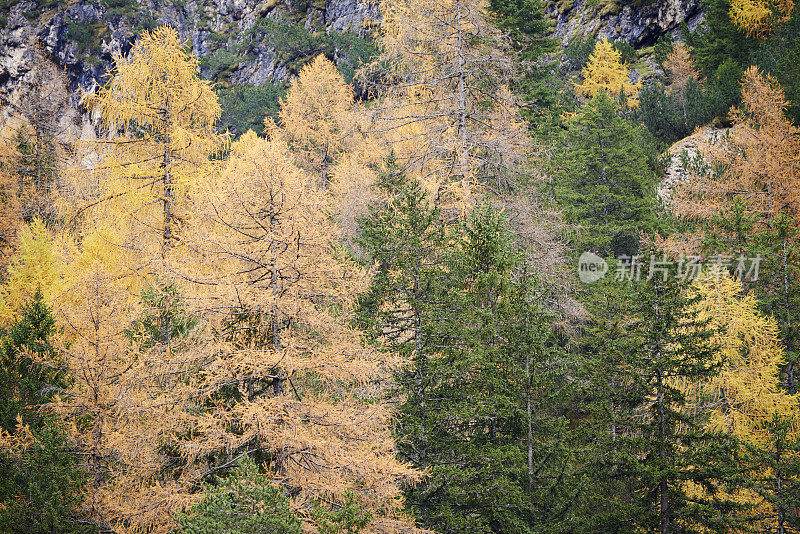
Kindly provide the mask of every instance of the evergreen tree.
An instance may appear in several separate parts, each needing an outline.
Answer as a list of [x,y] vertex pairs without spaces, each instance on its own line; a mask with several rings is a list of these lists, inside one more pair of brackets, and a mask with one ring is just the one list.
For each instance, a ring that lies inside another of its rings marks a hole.
[[3,451],[0,456],[0,531],[12,534],[69,534],[94,531],[92,525],[78,519],[75,510],[81,504],[85,476],[77,466],[78,460],[68,443],[60,426],[40,409],[57,391],[65,386],[67,380],[50,340],[55,331],[55,323],[51,311],[44,302],[41,291],[37,291],[30,302],[24,304],[17,319],[4,334],[0,346],[0,428],[6,433],[2,438]]
[[4,334],[0,343],[0,428],[11,433],[17,425],[17,417],[21,416],[26,423],[39,421],[38,406],[48,401],[57,389],[66,385],[64,372],[58,360],[56,351],[50,343],[50,337],[55,333],[55,321],[50,310],[44,302],[41,291],[36,291],[31,300],[23,305],[16,320]]
[[631,285],[614,282],[607,278],[595,284],[584,300],[590,315],[577,346],[575,356],[583,386],[576,397],[581,424],[581,439],[587,445],[582,457],[581,470],[586,482],[585,491],[581,497],[576,521],[579,532],[604,533],[634,533],[635,519],[641,511],[634,499],[635,484],[632,476],[638,461],[636,448],[624,444],[636,435],[636,429],[630,426],[630,419],[643,402],[643,392],[639,384],[636,354],[638,340],[628,333],[630,318],[625,307],[633,297]]
[[269,476],[259,473],[257,466],[249,457],[245,456],[229,476],[221,479],[216,485],[205,485],[203,500],[195,506],[191,514],[179,516],[180,534],[300,534],[301,530],[300,521],[289,508],[288,501],[281,488],[272,484]]
[[665,534],[683,532],[727,532],[740,526],[734,517],[735,505],[717,495],[716,490],[724,480],[734,481],[735,442],[703,429],[699,414],[687,409],[685,395],[679,386],[687,380],[701,380],[717,373],[717,347],[713,344],[707,322],[700,319],[692,307],[694,301],[684,295],[685,285],[677,278],[673,262],[659,264],[665,257],[632,257],[622,265],[622,273],[631,273],[639,263],[665,269],[637,282],[635,276],[620,312],[611,314],[618,320],[599,319],[583,343],[588,358],[587,393],[595,401],[592,417],[598,433],[590,440],[596,448],[590,454],[591,461],[587,466],[587,476],[599,481],[602,506],[594,507],[591,499],[587,504],[595,512],[587,515],[588,532],[637,532],[641,529]]
[[656,83],[643,89],[639,94],[640,105],[637,111],[637,116],[647,128],[653,136],[662,141],[670,144],[691,134],[698,126],[702,126],[708,123],[716,116],[727,111],[725,104],[716,97],[717,93],[711,90],[705,90],[694,80],[690,80],[677,94],[668,95],[662,83]]
[[438,208],[431,204],[427,194],[417,180],[409,179],[391,154],[386,161],[386,169],[378,176],[378,185],[388,199],[385,203],[371,206],[369,215],[359,219],[359,243],[370,261],[375,262],[377,268],[370,290],[360,297],[358,318],[361,326],[373,335],[385,336],[391,343],[392,350],[411,358],[423,357],[424,348],[429,341],[423,329],[438,279],[442,273],[442,256],[445,244],[445,237]]
[[765,506],[758,507],[751,520],[760,526],[766,526],[771,533],[784,534],[800,531],[800,471],[800,443],[796,438],[796,432],[792,432],[791,419],[775,413],[772,420],[764,427],[769,436],[768,441],[760,446],[751,444],[747,446],[744,456],[745,463],[751,468],[750,476],[745,485],[746,489],[756,495]]
[[[543,287],[521,272],[522,261],[498,212],[487,204],[477,208],[458,230],[458,238],[444,255],[439,237],[424,240],[428,248],[407,246],[429,232],[435,211],[418,201],[420,194],[416,185],[404,185],[400,199],[362,223],[365,250],[381,259],[375,285],[364,301],[380,312],[372,331],[394,341],[395,347],[411,356],[411,362],[396,378],[405,402],[399,408],[398,432],[400,457],[428,470],[430,476],[422,483],[406,489],[406,501],[424,526],[443,532],[547,532],[564,518],[567,499],[566,419],[553,413],[554,397],[563,393],[564,374],[556,373],[554,363],[561,353],[550,329],[551,316],[534,302],[542,298]],[[411,309],[415,319],[396,321]],[[424,291],[418,294],[408,290],[419,282]],[[422,259],[435,261],[426,269],[421,269]]]
[[489,0],[489,11],[492,15],[494,24],[507,35],[511,42],[520,70],[518,77],[512,84],[512,89],[524,102],[523,116],[535,124],[541,124],[543,118],[557,113],[558,105],[552,61],[546,60],[545,56],[556,48],[557,42],[548,36],[550,25],[546,19],[544,5],[540,0]]
[[570,123],[562,142],[562,148],[555,164],[556,197],[566,213],[568,222],[581,225],[585,230],[573,248],[591,249],[599,253],[631,254],[637,251],[639,231],[655,229],[655,173],[654,150],[647,143],[647,134],[645,129],[634,125],[618,115],[615,103],[602,90]]

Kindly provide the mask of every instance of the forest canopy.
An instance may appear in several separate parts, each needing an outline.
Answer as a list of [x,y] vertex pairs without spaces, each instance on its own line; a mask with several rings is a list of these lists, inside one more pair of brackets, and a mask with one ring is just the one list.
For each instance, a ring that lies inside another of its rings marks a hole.
[[176,29],[165,25],[142,32],[127,54],[115,56],[108,83],[82,95],[80,105],[97,135],[67,139],[57,119],[68,103],[69,79],[42,54],[37,67],[50,84],[30,84],[29,97],[3,132],[0,159],[2,262],[0,300],[0,531],[12,533],[436,533],[446,534],[800,532],[800,429],[797,376],[800,311],[800,142],[797,71],[786,60],[800,52],[794,3],[707,0],[705,22],[643,50],[606,38],[580,37],[564,47],[552,38],[544,5],[537,0],[384,0],[374,48],[343,70],[335,46],[344,36],[314,37],[331,45],[303,60],[285,87],[224,89],[201,77],[204,65]]

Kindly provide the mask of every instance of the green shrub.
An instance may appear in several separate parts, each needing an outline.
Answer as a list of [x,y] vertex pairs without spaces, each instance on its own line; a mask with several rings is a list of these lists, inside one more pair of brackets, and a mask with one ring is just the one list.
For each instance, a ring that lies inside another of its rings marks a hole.
[[264,121],[266,117],[277,119],[280,106],[279,101],[285,92],[283,88],[268,82],[265,86],[243,85],[233,85],[228,88],[218,88],[217,92],[223,112],[220,120],[222,128],[229,130],[236,138],[250,129],[260,135],[263,135]]
[[109,35],[109,30],[105,23],[98,21],[81,23],[73,22],[69,23],[67,33],[68,39],[76,42],[80,51],[85,51],[97,49],[102,45],[103,39]]
[[570,42],[565,49],[564,54],[568,61],[570,70],[581,70],[587,65],[588,61],[596,46],[597,39],[591,35],[585,38],[578,37]]
[[629,65],[637,59],[636,49],[626,41],[622,40],[612,41],[612,46],[620,53],[621,57],[620,59],[623,64]]
[[204,486],[204,499],[195,506],[190,515],[182,514],[178,516],[179,534],[251,534],[255,533],[286,534],[301,534],[300,521],[288,507],[288,500],[280,488],[271,483],[270,477],[260,473],[256,465],[249,457],[245,457],[229,476],[220,480],[218,484]]
[[345,494],[343,503],[334,510],[330,510],[320,505],[316,507],[314,517],[319,527],[320,534],[356,534],[365,528],[373,518],[369,512],[365,512],[357,501],[352,491],[348,490]]
[[663,68],[667,57],[673,50],[674,46],[672,36],[668,33],[663,35],[659,38],[654,46],[654,60]]

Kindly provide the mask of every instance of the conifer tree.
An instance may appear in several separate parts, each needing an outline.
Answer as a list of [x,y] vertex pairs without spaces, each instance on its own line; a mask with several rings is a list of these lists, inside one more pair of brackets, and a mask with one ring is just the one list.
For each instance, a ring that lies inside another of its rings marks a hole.
[[15,322],[3,332],[0,365],[0,479],[0,530],[13,534],[77,534],[95,531],[91,523],[81,519],[79,511],[83,498],[85,474],[78,465],[78,458],[62,427],[45,408],[53,397],[66,388],[69,380],[57,351],[51,344],[56,333],[54,317],[39,291],[21,308]]
[[[682,385],[687,380],[707,380],[715,376],[718,364],[717,351],[707,319],[693,308],[695,301],[685,296],[685,284],[677,279],[674,265],[662,256],[635,256],[620,264],[623,272],[630,272],[634,281],[616,297],[625,296],[619,315],[614,308],[608,320],[601,317],[584,341],[589,385],[587,395],[596,400],[590,405],[598,434],[590,438],[593,448],[587,474],[591,478],[597,477],[599,486],[597,507],[588,499],[587,528],[596,531],[634,532],[638,529],[663,533],[717,531],[739,528],[744,522],[736,517],[736,505],[715,492],[737,472],[734,460],[735,444],[704,428],[702,415],[688,409]],[[660,270],[652,277],[645,275],[636,283],[636,264],[654,265]],[[697,495],[695,487],[705,488],[709,494]]]
[[353,89],[347,85],[333,63],[323,55],[319,55],[306,67],[302,69],[288,91],[281,104],[280,118],[293,144],[293,148],[305,165],[311,170],[328,174],[328,170],[338,157],[353,140],[357,126],[353,109],[354,103]]
[[[442,250],[435,225],[435,211],[419,202],[418,186],[399,177],[402,186],[395,202],[361,221],[366,248],[379,261],[379,273],[371,292],[364,297],[365,309],[380,310],[372,331],[413,355],[409,366],[396,377],[405,400],[399,410],[399,454],[431,474],[421,483],[406,490],[408,503],[424,526],[443,532],[546,532],[563,518],[570,487],[566,481],[565,422],[553,412],[553,399],[561,389],[555,367],[559,352],[548,323],[550,316],[534,303],[543,290],[534,279],[523,275],[519,256],[498,212],[488,204],[476,209],[460,229],[450,253]],[[424,238],[417,249],[406,246]]]
[[439,209],[432,205],[427,194],[416,180],[407,178],[406,174],[397,164],[393,154],[387,159],[385,171],[379,176],[379,184],[389,201],[371,205],[370,215],[359,218],[359,243],[370,261],[375,263],[376,269],[369,291],[359,297],[359,321],[367,331],[388,341],[392,350],[411,358],[424,358],[431,340],[426,329],[429,323],[432,303],[443,273],[443,254],[447,242],[440,222]]
[[30,301],[24,303],[15,322],[3,334],[0,364],[0,396],[3,402],[0,412],[0,428],[10,433],[16,426],[18,416],[28,424],[39,420],[37,408],[48,401],[56,390],[66,386],[63,365],[50,339],[55,333],[55,324],[52,313],[44,301],[41,291],[36,291]]
[[636,107],[638,103],[638,93],[641,87],[640,83],[632,84],[629,80],[627,67],[620,62],[621,55],[607,39],[601,39],[596,45],[587,65],[582,71],[584,81],[580,84],[575,84],[575,90],[578,95],[587,98],[593,98],[602,90],[618,99],[625,97],[625,102],[628,107]]
[[16,319],[23,306],[33,298],[35,294],[40,293],[44,303],[49,306],[53,305],[57,296],[63,289],[63,265],[59,259],[55,236],[48,230],[43,221],[36,219],[29,225],[21,226],[17,252],[10,258],[6,274],[5,282],[0,290],[0,325],[8,327]]
[[617,107],[605,93],[601,92],[569,122],[569,128],[563,139],[563,151],[555,162],[555,195],[564,208],[570,223],[581,225],[586,228],[574,247],[594,250],[599,253],[629,254],[636,253],[639,232],[654,229],[655,187],[656,176],[652,150],[646,143],[647,139],[645,130],[632,124],[617,114]]
[[468,212],[475,200],[475,189],[481,180],[490,180],[504,187],[511,177],[515,165],[524,159],[529,145],[514,97],[508,89],[514,68],[503,34],[489,23],[487,0],[416,1],[392,0],[382,3],[383,19],[381,41],[382,52],[374,68],[389,66],[384,78],[390,81],[383,94],[382,105],[377,109],[378,131],[384,133],[400,164],[439,200],[451,202],[456,215]]
[[705,414],[705,429],[725,435],[743,446],[740,485],[727,493],[726,497],[736,501],[744,508],[737,516],[764,531],[782,531],[792,512],[786,501],[797,494],[797,488],[792,486],[793,474],[788,466],[796,464],[796,446],[800,429],[796,416],[797,398],[780,389],[778,377],[783,355],[777,324],[773,318],[760,316],[754,295],[741,296],[742,284],[732,279],[728,273],[717,270],[711,272],[693,284],[692,290],[697,297],[695,306],[700,317],[710,321],[719,348],[720,372],[708,381],[687,380],[683,385],[690,411]]
[[378,522],[394,523],[413,530],[398,513],[403,504],[398,484],[416,480],[420,474],[395,458],[395,445],[390,432],[391,412],[379,399],[392,365],[400,360],[394,355],[382,355],[363,345],[360,333],[349,326],[354,298],[365,285],[364,271],[340,255],[339,234],[329,215],[331,195],[313,176],[296,165],[283,136],[261,139],[250,131],[231,146],[231,152],[218,177],[199,197],[191,244],[194,255],[185,257],[180,272],[185,273],[194,298],[211,305],[201,311],[212,329],[219,332],[219,350],[198,375],[195,387],[204,393],[204,405],[193,431],[196,438],[180,443],[181,453],[189,463],[212,458],[216,469],[239,455],[256,454],[265,459],[276,480],[292,488],[292,506],[309,518],[309,509],[320,500],[335,508],[351,491],[360,506]]
[[145,254],[150,253],[147,246],[159,249],[163,257],[179,237],[180,221],[186,218],[186,202],[191,188],[206,174],[209,156],[220,148],[224,140],[214,129],[221,111],[211,85],[199,78],[196,58],[186,49],[173,28],[162,27],[142,35],[126,58],[116,56],[113,76],[108,85],[85,97],[84,104],[99,117],[110,139],[88,144],[84,162],[96,161],[99,155],[101,163],[93,166],[94,174],[77,169],[72,175],[78,198],[71,199],[81,211],[91,209],[92,224],[97,225],[98,219],[119,226],[121,244]]
[[154,304],[141,297],[148,287],[169,286],[177,260],[169,253],[181,239],[179,227],[187,222],[191,192],[208,176],[210,156],[224,141],[214,130],[220,108],[209,84],[198,79],[196,59],[184,48],[174,29],[161,28],[142,36],[126,58],[115,57],[115,73],[109,83],[83,101],[98,116],[108,138],[87,143],[76,168],[68,174],[62,197],[66,217],[82,231],[81,240],[59,239],[56,263],[63,273],[54,306],[63,329],[61,355],[74,380],[54,401],[52,407],[80,449],[83,466],[90,478],[84,512],[106,528],[156,532],[169,530],[173,524],[168,510],[179,510],[197,500],[192,491],[205,469],[190,462],[177,445],[181,437],[190,435],[197,416],[198,391],[192,379],[209,359],[199,348],[211,340],[198,329],[185,333],[166,328],[149,344],[129,333],[142,325],[130,324],[147,316],[146,308]]
[[273,137],[284,135],[299,165],[308,172],[317,176],[320,184],[333,193],[335,214],[347,241],[355,237],[356,218],[366,213],[369,202],[373,199],[377,168],[384,153],[383,144],[378,138],[370,133],[369,114],[354,99],[353,88],[345,82],[335,65],[323,55],[320,55],[298,73],[281,104],[280,116],[283,126],[282,130],[267,118],[267,134]]
[[785,384],[791,394],[795,392],[794,367],[798,357],[797,330],[798,268],[797,239],[800,216],[800,163],[796,156],[800,149],[800,130],[785,115],[788,103],[776,79],[769,75],[763,76],[756,67],[748,69],[742,81],[742,106],[731,111],[737,126],[726,136],[699,145],[701,164],[693,166],[688,177],[675,188],[670,203],[671,208],[685,218],[703,223],[708,234],[716,237],[709,242],[712,252],[726,254],[746,252],[763,255],[766,261],[754,285],[760,289],[763,305],[778,318],[786,353]]
[[770,35],[775,27],[786,22],[790,19],[795,6],[793,0],[766,1],[762,0],[732,0],[730,6],[729,15],[732,22],[748,35],[754,37],[766,37]]
[[269,477],[259,472],[253,460],[245,456],[229,475],[221,478],[216,485],[204,485],[204,499],[194,507],[190,515],[182,515],[178,520],[181,527],[179,534],[245,534],[258,533],[281,534],[301,534],[300,521],[289,508],[288,501],[281,488],[272,484]]
[[69,107],[69,81],[65,73],[32,35],[26,48],[30,56],[30,69],[21,74],[20,84],[11,93],[0,96],[4,110],[4,127],[0,135],[0,175],[3,179],[4,200],[3,205],[2,238],[10,243],[14,241],[14,233],[22,220],[29,223],[36,218],[51,222],[57,217],[53,192],[65,161],[64,139],[68,134],[63,119]]

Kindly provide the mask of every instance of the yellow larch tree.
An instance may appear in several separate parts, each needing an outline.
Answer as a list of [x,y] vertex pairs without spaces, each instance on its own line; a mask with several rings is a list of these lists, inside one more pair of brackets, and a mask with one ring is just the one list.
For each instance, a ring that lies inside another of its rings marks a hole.
[[402,524],[400,483],[416,480],[419,474],[396,460],[395,445],[390,432],[391,413],[379,400],[392,363],[387,356],[365,347],[359,334],[347,325],[352,300],[367,283],[362,269],[337,257],[338,231],[328,215],[332,198],[313,175],[295,165],[284,138],[260,139],[251,131],[231,146],[231,154],[219,178],[208,184],[192,228],[194,254],[186,256],[186,269],[197,282],[194,296],[215,304],[215,327],[225,342],[214,362],[203,371],[201,387],[206,407],[194,432],[196,439],[184,443],[184,454],[191,460],[223,452],[230,458],[245,451],[261,451],[268,459],[275,480],[294,490],[293,505],[308,521],[313,502],[340,501],[347,490],[352,490],[361,504],[376,517],[372,528],[380,530],[382,524]]
[[669,85],[667,89],[667,94],[675,94],[682,95],[690,80],[700,83],[701,77],[699,72],[696,67],[691,55],[691,49],[683,43],[676,43],[673,48],[673,51],[667,55],[664,70],[669,74]]
[[701,319],[710,321],[710,327],[717,332],[715,342],[720,347],[719,358],[721,366],[719,374],[700,386],[704,392],[703,400],[710,403],[708,429],[725,433],[754,444],[763,445],[766,439],[765,424],[772,420],[773,413],[791,417],[798,398],[779,389],[778,371],[784,357],[775,320],[761,315],[755,297],[751,295],[742,295],[742,284],[725,273],[712,272],[694,283],[692,290],[699,299],[697,307]]
[[291,141],[293,150],[301,157],[301,163],[309,169],[323,174],[323,179],[327,179],[327,170],[351,142],[357,126],[353,116],[354,97],[352,88],[346,83],[331,61],[321,54],[301,70],[291,85],[281,104],[280,118]]
[[285,135],[300,166],[318,176],[323,187],[330,188],[335,200],[334,210],[348,237],[355,236],[355,218],[367,211],[366,207],[374,198],[375,170],[386,153],[384,145],[370,132],[369,116],[360,104],[354,102],[353,90],[344,80],[333,63],[323,55],[319,55],[308,65],[304,67],[293,81],[281,105],[280,117],[283,128],[280,132],[274,124],[266,124],[269,136]]
[[77,198],[71,201],[76,204],[82,201],[96,212],[93,218],[103,217],[119,221],[121,227],[127,225],[128,245],[138,250],[157,245],[163,256],[178,237],[178,226],[187,216],[185,203],[192,186],[207,170],[209,157],[221,147],[225,140],[214,129],[222,111],[209,83],[199,78],[197,60],[184,46],[173,28],[161,27],[142,36],[126,58],[115,57],[115,73],[109,84],[93,95],[86,95],[83,103],[99,117],[110,138],[88,144],[89,153],[83,163],[98,161],[89,172],[79,168],[75,173]]
[[18,164],[21,158],[18,140],[18,130],[8,127],[0,131],[0,192],[3,200],[0,204],[0,266],[5,267],[15,247],[18,229],[23,225],[23,219],[24,201],[20,186],[24,179],[19,173]]
[[777,26],[789,21],[792,15],[795,5],[793,0],[732,0],[729,11],[730,20],[750,37],[765,38],[769,36]]
[[63,214],[78,237],[60,242],[63,282],[53,305],[61,331],[64,361],[73,380],[52,406],[72,431],[90,478],[86,512],[103,526],[118,532],[168,532],[175,526],[170,514],[193,502],[202,468],[175,453],[179,439],[191,434],[197,415],[197,388],[193,378],[209,361],[208,347],[214,347],[209,331],[180,341],[164,321],[156,341],[143,343],[132,330],[138,318],[160,313],[159,298],[149,303],[143,297],[149,292],[175,287],[171,262],[181,238],[179,227],[191,217],[192,189],[206,182],[212,168],[209,158],[225,141],[213,130],[221,109],[209,85],[197,76],[197,61],[186,51],[173,29],[161,28],[142,36],[126,58],[116,57],[116,73],[108,85],[84,100],[106,129],[107,138],[86,142],[77,167],[67,172],[61,194]]
[[589,59],[588,65],[582,69],[583,82],[575,85],[575,91],[579,96],[590,99],[602,90],[618,99],[623,91],[628,106],[633,107],[638,106],[638,93],[641,88],[641,82],[630,83],[628,68],[621,61],[621,55],[607,38],[603,38],[596,43],[595,48]]
[[[688,399],[688,409],[705,413],[707,418],[706,429],[733,437],[748,447],[763,451],[772,451],[774,446],[771,428],[775,417],[789,422],[787,440],[800,439],[800,420],[797,416],[798,396],[786,393],[779,385],[779,369],[784,357],[777,323],[773,318],[761,316],[755,296],[742,294],[742,284],[717,269],[694,282],[691,293],[699,299],[695,306],[699,319],[706,321],[715,333],[714,342],[719,348],[719,373],[709,380],[701,382],[686,382],[683,387]],[[746,514],[765,518],[758,525],[766,531],[775,526],[770,518],[777,518],[780,512],[766,500],[759,498],[757,490],[742,488],[729,497],[742,504],[757,507]],[[766,478],[772,477],[776,483],[780,473],[761,474]]]
[[[687,176],[675,185],[667,201],[672,210],[684,218],[698,222],[722,243],[727,243],[729,253],[739,253],[735,248],[756,244],[765,252],[764,258],[769,267],[763,270],[757,285],[765,290],[763,303],[778,320],[787,357],[784,374],[786,388],[794,392],[796,387],[797,314],[794,302],[797,282],[796,250],[800,228],[800,129],[785,116],[788,103],[777,81],[769,75],[763,76],[755,66],[745,71],[742,83],[742,105],[730,111],[735,125],[724,135],[700,141],[697,146],[701,164],[690,166]],[[689,235],[682,243],[699,245],[701,240],[698,235]]]
[[797,221],[800,208],[800,130],[785,115],[788,103],[777,81],[770,75],[763,76],[756,67],[749,67],[745,73],[742,83],[742,105],[730,112],[735,125],[726,135],[700,142],[697,149],[705,165],[693,169],[686,178],[676,185],[670,199],[670,207],[684,218],[709,222],[729,208],[734,200],[744,205],[744,213],[755,221],[754,231],[759,231],[770,225],[780,213],[787,213]]
[[0,288],[0,327],[5,327],[12,323],[21,307],[33,297],[37,290],[41,291],[44,301],[51,306],[64,288],[64,276],[63,261],[58,256],[58,251],[51,233],[41,219],[35,219],[28,225],[22,225],[16,252],[11,256],[3,284]]
[[383,22],[380,42],[382,53],[375,64],[376,68],[389,65],[384,77],[391,82],[383,90],[376,114],[377,131],[386,141],[399,163],[425,186],[446,210],[450,204],[457,211],[465,212],[480,195],[478,191],[483,183],[498,182],[505,185],[516,167],[530,152],[530,142],[519,118],[517,103],[507,87],[514,76],[514,63],[508,52],[508,40],[488,21],[488,2],[484,0],[387,0],[381,4]]
[[61,329],[62,346],[61,354],[72,379],[69,387],[49,406],[69,428],[89,478],[86,490],[85,514],[105,528],[120,533],[138,532],[167,533],[175,527],[171,515],[198,500],[194,487],[202,477],[202,466],[186,462],[175,451],[178,442],[193,431],[196,418],[198,392],[192,377],[207,361],[206,350],[212,340],[192,337],[180,341],[169,335],[150,343],[137,343],[136,318],[159,313],[159,307],[142,299],[140,293],[147,282],[131,275],[130,255],[112,244],[120,237],[106,227],[86,237],[70,259],[65,283],[66,289],[55,303],[56,316]]
[[27,44],[32,57],[31,69],[23,74],[19,84],[10,94],[6,93],[0,96],[3,105],[0,117],[0,189],[2,195],[0,205],[0,267],[5,267],[18,242],[18,231],[36,219],[51,221],[56,218],[53,191],[65,159],[65,147],[63,143],[67,128],[63,124],[66,110],[69,106],[69,83],[65,74],[46,53],[38,42],[34,40]]
[[52,193],[67,156],[67,145],[64,141],[69,137],[67,121],[70,91],[68,79],[64,71],[34,38],[27,43],[31,56],[31,68],[23,74],[19,84],[11,93],[2,95],[3,107],[0,119],[3,123],[3,130],[0,134],[0,143],[11,146],[13,157],[8,159],[9,152],[3,149],[3,166],[15,174],[18,181],[16,195],[22,202],[20,213],[27,222],[37,218],[51,220],[56,217]]

